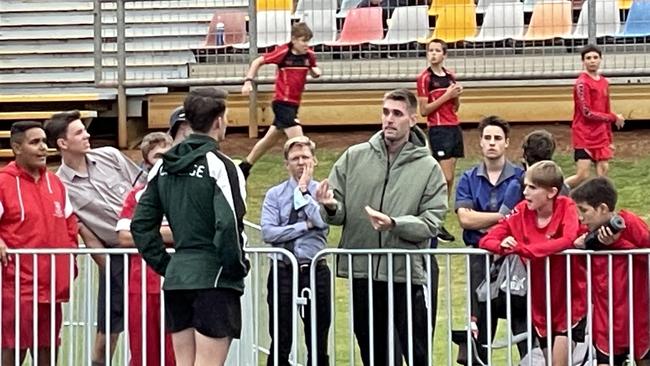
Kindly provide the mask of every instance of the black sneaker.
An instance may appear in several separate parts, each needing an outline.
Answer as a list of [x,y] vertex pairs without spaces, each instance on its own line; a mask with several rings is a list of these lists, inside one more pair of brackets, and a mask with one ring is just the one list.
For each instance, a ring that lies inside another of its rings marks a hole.
[[239,164],[239,168],[240,168],[243,174],[245,179],[247,179],[250,173],[251,167],[252,169],[252,164],[244,160]]
[[439,229],[437,236],[437,237],[440,241],[447,242],[451,242],[455,241],[455,237],[447,231],[445,227],[444,226]]

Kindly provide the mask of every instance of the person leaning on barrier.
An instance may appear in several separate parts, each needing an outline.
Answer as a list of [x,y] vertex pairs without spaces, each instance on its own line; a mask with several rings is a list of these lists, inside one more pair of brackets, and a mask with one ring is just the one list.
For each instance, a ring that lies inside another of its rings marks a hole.
[[[313,364],[312,359],[317,358],[319,365],[329,365],[327,346],[327,338],[331,321],[331,295],[330,270],[325,260],[321,258],[316,263],[312,262],[313,257],[327,245],[328,226],[320,216],[320,207],[314,198],[318,184],[313,178],[314,168],[317,162],[314,152],[315,144],[307,136],[298,136],[288,140],[284,146],[285,165],[289,174],[289,179],[269,189],[264,199],[261,217],[261,231],[263,240],[271,245],[287,249],[294,254],[298,262],[298,293],[310,287],[310,265],[316,265],[316,293],[310,295],[310,302],[316,299],[317,350],[312,350],[311,333],[312,326],[310,304],[304,309],[303,316],[306,346],[308,351],[308,365]],[[268,279],[269,333],[273,343],[270,348],[267,365],[274,365],[274,344],[277,343],[279,365],[289,365],[289,356],[293,336],[291,332],[291,312],[293,299],[292,288],[292,268],[288,261],[278,261],[278,284],[273,284],[273,267],[269,272]],[[273,339],[275,325],[272,320],[274,312],[273,295],[277,288],[278,340]]]
[[[448,207],[446,183],[440,167],[431,155],[426,143],[427,136],[417,126],[417,99],[413,93],[403,88],[385,94],[383,99],[382,130],[371,137],[368,142],[352,146],[334,164],[328,179],[319,184],[316,197],[322,206],[321,213],[327,223],[344,226],[339,247],[347,249],[363,249],[371,253],[376,249],[426,249],[442,224]],[[370,365],[370,342],[374,343],[374,365],[387,365],[389,322],[393,321],[403,354],[408,361],[408,344],[412,343],[414,365],[427,365],[427,329],[428,319],[423,286],[427,283],[426,265],[423,255],[410,256],[412,291],[412,338],[407,334],[407,277],[405,256],[397,255],[393,257],[394,296],[389,306],[388,292],[389,270],[386,255],[372,257],[372,265],[369,261],[366,254],[353,257],[353,268],[348,268],[347,256],[339,257],[338,276],[353,276],[354,329],[364,365]],[[374,332],[370,332],[368,300],[369,292],[367,276],[370,271],[374,274],[372,280]],[[394,307],[394,319],[388,319],[388,306]]]
[[[243,218],[245,214],[245,182],[243,174],[229,158],[219,151],[219,143],[225,139],[227,124],[226,92],[220,89],[200,88],[190,91],[184,102],[186,117],[194,132],[186,140],[170,149],[150,172],[148,185],[137,206],[131,225],[131,231],[137,248],[149,266],[164,278],[166,325],[172,336],[177,366],[224,365],[233,338],[239,338],[241,331],[241,309],[240,298],[244,290],[244,279],[250,267],[242,252],[245,241]],[[167,218],[173,233],[175,254],[167,253],[160,232],[163,216]]]
[[[117,247],[119,243],[115,229],[124,199],[133,186],[138,182],[144,182],[146,177],[137,165],[112,146],[91,149],[89,140],[90,136],[77,110],[55,114],[44,124],[50,146],[56,146],[61,153],[62,163],[56,174],[66,186],[75,213],[81,221],[80,232],[86,247],[100,249]],[[105,357],[106,351],[106,332],[110,333],[110,354],[113,355],[119,334],[124,330],[124,259],[122,255],[111,255],[109,272],[110,284],[110,309],[106,309],[106,255],[97,255],[92,258],[98,263],[100,276],[97,303],[97,331],[95,344],[92,354],[93,365],[102,365],[110,363]],[[106,328],[107,316],[110,329]]]
[[[494,225],[510,211],[499,212],[505,198],[506,191],[511,182],[518,182],[524,170],[505,159],[505,152],[509,144],[510,126],[506,121],[496,116],[490,116],[485,118],[479,123],[480,145],[483,161],[463,173],[458,182],[456,193],[455,207],[460,225],[463,230],[463,241],[467,246],[476,248],[485,231]],[[487,345],[488,321],[486,303],[479,303],[476,290],[485,278],[485,257],[481,255],[471,255],[470,260],[470,272],[469,276],[471,296],[470,301],[472,319],[470,325],[478,342],[483,347],[478,347],[478,355],[484,361],[487,357]],[[512,330],[518,333],[520,329],[526,329],[526,307],[522,302],[521,306],[515,305],[512,310]],[[518,345],[520,356],[524,356],[526,352],[525,342]],[[496,329],[496,321],[491,321],[492,337]],[[498,313],[497,308],[493,307],[493,316]]]
[[[613,365],[622,366],[633,348],[634,352],[632,356],[638,365],[645,366],[650,365],[650,316],[648,312],[650,305],[650,298],[648,284],[648,257],[644,254],[632,255],[632,269],[628,264],[628,256],[624,254],[611,256],[595,255],[591,257],[591,276],[593,313],[592,326],[592,334],[598,365],[610,365],[610,357],[613,358]],[[606,176],[587,180],[572,191],[571,195],[578,207],[583,234],[574,242],[575,247],[599,250],[625,250],[650,248],[650,232],[646,223],[635,214],[627,210],[614,211],[617,201],[617,192],[612,182]],[[615,233],[607,225],[614,218],[622,219],[624,226],[619,232]],[[597,233],[595,246],[589,242],[586,231]],[[630,314],[633,313],[633,342],[629,340]],[[629,298],[629,280],[634,286],[633,299]],[[609,312],[611,311],[613,323],[609,324]],[[611,336],[613,349],[609,347]],[[613,302],[609,300],[610,289]],[[611,325],[612,334],[608,333]],[[611,276],[612,287],[609,286]]]
[[[46,135],[39,122],[23,121],[12,124],[10,135],[10,143],[16,159],[0,170],[0,249],[2,296],[2,343],[2,366],[14,365],[17,357],[18,364],[22,364],[28,351],[35,357],[35,347],[38,354],[36,365],[56,364],[56,359],[50,360],[51,348],[60,346],[60,331],[62,323],[62,303],[68,301],[70,296],[69,289],[70,282],[75,273],[70,273],[71,257],[67,255],[56,255],[52,258],[47,254],[37,256],[37,268],[33,268],[34,255],[9,256],[6,249],[45,249],[77,247],[77,219],[72,210],[65,187],[56,175],[48,171],[46,166],[47,150]],[[16,317],[19,330],[17,340],[15,332]],[[54,333],[55,339],[50,339],[50,332]],[[35,308],[37,312],[37,319],[33,318]],[[18,279],[18,292],[16,292],[16,279]],[[17,300],[20,308],[14,308]],[[34,322],[38,324],[34,334]],[[35,281],[39,289],[34,289]],[[54,320],[50,317],[54,310]]]
[[[146,354],[147,365],[161,365],[161,334],[164,330],[161,323],[161,281],[160,276],[147,266],[143,285],[142,264],[142,257],[138,255],[131,255],[129,266],[129,311],[128,318],[129,346],[131,353],[131,358],[129,366],[138,366],[143,365],[143,354]],[[136,247],[130,231],[130,225],[139,199],[147,186],[143,184],[137,184],[129,193],[124,202],[115,230],[117,231],[120,247],[131,248]],[[171,148],[173,141],[171,136],[162,132],[153,132],[144,136],[140,148],[143,158],[143,166],[146,171],[151,170],[155,163],[161,159],[163,154]],[[164,347],[164,364],[168,366],[175,366],[175,359],[172,346],[171,336],[166,333]],[[173,238],[169,225],[165,223],[160,230],[164,242],[169,246],[173,246]],[[146,340],[146,349],[143,349],[143,340]],[[143,330],[142,321],[145,316],[145,326]],[[145,303],[144,310],[142,304],[144,299]]]
[[[573,247],[573,243],[578,236],[579,225],[576,205],[570,198],[558,195],[565,181],[562,172],[556,163],[546,160],[534,164],[526,171],[524,192],[525,200],[516,205],[513,212],[489,230],[479,243],[480,247],[500,255],[516,254],[528,260],[530,268],[530,283],[531,311],[533,331],[547,359],[552,356],[552,364],[558,366],[567,365],[567,359],[576,342],[584,342],[586,319],[585,257],[572,255],[570,268],[565,257],[552,255]],[[570,309],[567,308],[567,278],[570,279]],[[550,339],[552,349],[550,356],[547,351]],[[569,330],[573,344],[568,346]],[[550,319],[546,316],[549,311]]]

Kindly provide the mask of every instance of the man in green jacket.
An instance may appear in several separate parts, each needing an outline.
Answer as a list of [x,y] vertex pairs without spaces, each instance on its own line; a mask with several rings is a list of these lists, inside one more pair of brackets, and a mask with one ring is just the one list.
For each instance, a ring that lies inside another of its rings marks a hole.
[[[131,230],[135,243],[148,265],[164,278],[165,302],[168,328],[171,332],[177,365],[224,365],[232,338],[239,338],[241,330],[241,311],[240,300],[249,266],[242,253],[245,237],[243,233],[243,219],[245,212],[245,181],[242,173],[230,159],[218,150],[218,143],[224,139],[227,124],[225,91],[203,87],[190,92],[184,102],[186,116],[194,133],[183,142],[172,148],[151,170],[147,189],[140,200],[131,224]],[[176,252],[172,256],[166,252],[159,230],[163,215],[167,218],[173,233]]]
[[[383,100],[382,131],[377,133],[367,142],[352,146],[340,157],[333,167],[328,179],[321,182],[317,192],[317,199],[322,205],[321,214],[328,224],[343,226],[339,247],[349,249],[363,249],[370,253],[375,249],[426,249],[442,224],[448,208],[446,183],[440,167],[432,156],[426,144],[426,136],[417,126],[417,99],[413,93],[403,88],[386,93]],[[394,325],[403,355],[408,362],[409,342],[413,349],[413,365],[427,365],[427,312],[423,285],[427,284],[426,263],[423,255],[410,255],[411,264],[412,338],[408,336],[407,312],[406,261],[405,256],[393,256],[393,303],[389,305],[388,296],[388,256],[373,254],[371,262],[366,254],[353,257],[352,268],[348,268],[348,256],[339,257],[338,276],[353,276],[353,301],[354,329],[364,365],[370,365],[370,333],[368,275],[372,273],[372,300],[374,365],[388,365],[388,307],[393,305]]]

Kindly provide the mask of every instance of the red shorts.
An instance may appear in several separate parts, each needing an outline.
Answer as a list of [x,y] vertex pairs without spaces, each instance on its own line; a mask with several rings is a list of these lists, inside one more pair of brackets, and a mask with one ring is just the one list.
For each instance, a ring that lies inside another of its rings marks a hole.
[[613,157],[613,151],[609,145],[604,147],[596,148],[576,148],[574,154],[574,161],[585,159],[590,160],[594,162],[611,160]]
[[[25,349],[34,347],[34,340],[33,301],[25,301],[20,303],[19,324],[19,343],[15,338],[15,320],[16,316],[15,305],[15,300],[11,297],[7,297],[3,296],[2,311],[2,338],[1,345],[3,349],[15,349],[17,342],[19,349]],[[52,344],[50,337],[51,331],[50,327],[51,319],[50,315],[51,307],[49,303],[39,303],[37,306],[37,325],[36,344],[38,348],[49,348]],[[62,310],[60,303],[54,304],[54,315],[55,313],[54,329],[55,345],[59,346],[61,341],[60,336],[60,331],[62,324]]]
[[[147,294],[146,297],[146,365],[163,365],[160,358],[161,348],[161,294]],[[129,319],[128,317],[129,344],[131,355],[130,366],[143,366],[143,339],[142,322],[143,318],[142,309],[142,298],[140,293],[129,293]],[[175,356],[173,351],[171,335],[166,332],[164,345],[165,351],[165,366],[175,366]]]

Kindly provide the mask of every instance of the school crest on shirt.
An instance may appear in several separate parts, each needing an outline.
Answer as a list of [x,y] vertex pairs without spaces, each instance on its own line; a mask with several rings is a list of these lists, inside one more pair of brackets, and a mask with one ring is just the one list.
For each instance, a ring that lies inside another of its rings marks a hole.
[[62,202],[56,201],[54,203],[54,216],[58,218],[64,218],[64,214],[61,203]]

